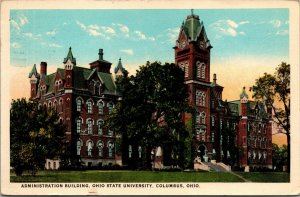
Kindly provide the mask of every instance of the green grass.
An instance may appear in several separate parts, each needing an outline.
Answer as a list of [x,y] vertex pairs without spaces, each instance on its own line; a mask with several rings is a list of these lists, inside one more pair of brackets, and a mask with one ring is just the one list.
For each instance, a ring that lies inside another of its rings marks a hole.
[[29,175],[25,175],[18,177],[12,174],[11,177],[11,182],[243,182],[243,180],[236,176],[229,173],[207,172],[164,172],[142,171],[41,171],[34,177]]
[[[29,175],[25,175],[17,177],[12,172],[10,178],[11,182],[244,182],[244,180],[233,174],[224,172],[170,172],[148,171],[39,171],[35,177]],[[235,173],[252,182],[289,182],[289,173],[267,172],[252,172],[248,173],[242,172]]]
[[290,177],[288,173],[282,172],[252,172],[248,173],[242,172],[238,172],[237,174],[242,176],[244,178],[252,182],[288,182],[290,181]]

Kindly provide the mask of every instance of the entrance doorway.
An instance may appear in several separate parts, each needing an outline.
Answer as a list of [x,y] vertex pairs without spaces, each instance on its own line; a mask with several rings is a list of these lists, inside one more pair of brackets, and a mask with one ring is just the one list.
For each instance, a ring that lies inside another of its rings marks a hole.
[[200,145],[198,148],[198,152],[197,150],[198,154],[197,156],[200,157],[202,162],[204,161],[204,157],[206,154],[206,147],[204,145]]

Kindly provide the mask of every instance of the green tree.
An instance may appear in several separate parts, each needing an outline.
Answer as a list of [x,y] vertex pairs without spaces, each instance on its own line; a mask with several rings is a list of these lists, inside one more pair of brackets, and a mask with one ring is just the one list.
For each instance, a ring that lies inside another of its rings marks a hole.
[[283,166],[286,166],[288,162],[287,161],[287,147],[288,146],[284,145],[281,147],[280,147],[276,144],[273,143],[272,146],[272,159],[273,169],[276,170],[282,171],[283,170]]
[[29,101],[23,98],[17,100],[13,100],[11,104],[10,115],[10,145],[11,165],[14,169],[16,175],[22,175],[24,170],[30,170],[33,176],[38,170],[44,168],[45,160],[47,158],[51,159],[56,158],[61,154],[64,135],[64,126],[60,123],[58,115],[53,109],[39,108],[37,103]]
[[287,167],[289,173],[290,165],[290,65],[283,62],[276,68],[276,73],[272,75],[270,74],[264,73],[264,76],[257,78],[254,86],[252,86],[253,93],[253,97],[257,100],[264,102],[268,108],[272,109],[274,122],[277,124],[278,128],[277,132],[286,134],[287,140]]
[[183,165],[184,157],[183,152],[184,146],[184,140],[188,135],[181,119],[181,113],[185,111],[188,107],[187,100],[188,93],[184,85],[184,75],[182,70],[174,64],[167,64],[162,65],[158,62],[151,63],[147,62],[145,66],[140,67],[135,76],[125,77],[118,78],[116,82],[120,93],[124,96],[106,122],[108,127],[113,127],[115,131],[122,135],[122,153],[123,163],[129,162],[128,157],[128,146],[132,145],[132,152],[130,165],[134,167],[138,160],[138,146],[143,147],[144,157],[142,162],[146,168],[151,168],[151,152],[154,146],[161,146],[164,150],[164,159],[171,164]]

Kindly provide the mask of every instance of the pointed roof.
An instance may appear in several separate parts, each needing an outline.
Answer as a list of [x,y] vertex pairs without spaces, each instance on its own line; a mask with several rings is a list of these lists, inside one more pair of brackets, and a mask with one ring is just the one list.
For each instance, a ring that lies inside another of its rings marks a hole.
[[244,98],[245,96],[248,100],[248,95],[247,95],[245,86],[244,86],[242,91],[240,95],[240,99]]
[[30,73],[29,74],[29,78],[33,77],[32,76],[32,75],[36,75],[34,76],[39,77],[39,74],[37,73],[36,64],[34,64],[32,69]]
[[122,66],[121,58],[119,58],[119,61],[117,66],[115,67],[114,72],[116,75],[118,71],[121,70],[121,72],[125,75],[128,73],[126,69]]
[[212,47],[206,34],[206,32],[202,21],[200,24],[200,20],[198,15],[194,15],[193,11],[192,10],[192,14],[188,16],[187,17],[185,21],[185,22],[182,23],[181,30],[185,32],[185,33],[189,39],[189,41],[197,41],[201,33],[202,33],[206,42],[206,47],[208,47],[212,48]]
[[75,66],[76,64],[76,58],[73,57],[72,50],[70,46],[69,49],[66,59],[65,57],[63,63],[65,64],[68,60],[69,59]]

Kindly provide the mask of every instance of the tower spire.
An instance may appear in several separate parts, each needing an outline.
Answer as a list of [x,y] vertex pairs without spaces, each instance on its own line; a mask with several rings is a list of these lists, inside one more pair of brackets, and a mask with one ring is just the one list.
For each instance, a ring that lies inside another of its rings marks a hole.
[[194,13],[194,11],[193,13],[194,9],[191,9],[191,14],[193,17]]

